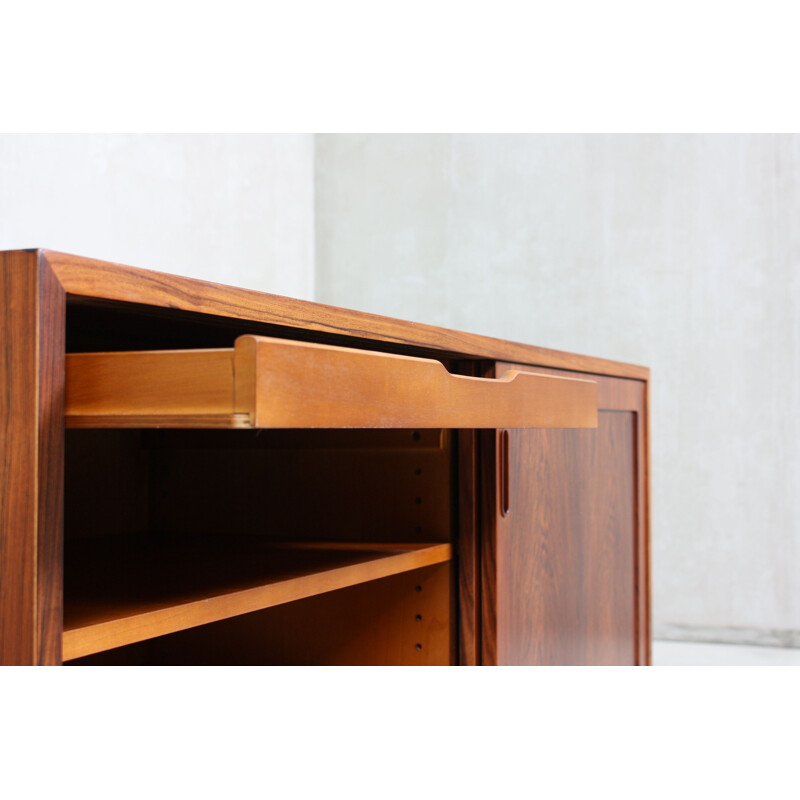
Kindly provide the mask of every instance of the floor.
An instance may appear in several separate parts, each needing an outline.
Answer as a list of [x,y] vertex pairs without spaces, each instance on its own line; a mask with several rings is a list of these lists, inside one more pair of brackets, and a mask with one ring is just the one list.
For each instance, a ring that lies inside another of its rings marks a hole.
[[792,665],[800,666],[800,649],[732,645],[727,644],[663,641],[653,641],[653,665],[661,666],[733,665],[782,666]]

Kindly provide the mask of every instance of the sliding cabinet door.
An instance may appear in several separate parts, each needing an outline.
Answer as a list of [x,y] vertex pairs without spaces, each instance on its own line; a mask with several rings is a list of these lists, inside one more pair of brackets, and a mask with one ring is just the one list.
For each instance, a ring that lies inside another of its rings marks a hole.
[[[646,485],[646,384],[640,381],[581,375],[598,380],[598,429],[522,429],[487,431],[484,435],[484,492],[481,559],[482,585],[482,663],[487,664],[569,665],[627,665],[649,663],[649,624]],[[497,364],[497,376],[517,365]],[[544,373],[571,375],[553,370],[535,369]]]

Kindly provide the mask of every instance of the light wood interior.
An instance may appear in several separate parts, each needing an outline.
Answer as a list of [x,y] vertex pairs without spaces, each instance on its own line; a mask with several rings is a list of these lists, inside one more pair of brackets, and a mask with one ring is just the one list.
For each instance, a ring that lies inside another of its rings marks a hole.
[[[296,615],[339,614],[368,622],[360,607],[346,608],[348,603],[397,603],[380,586],[407,587],[407,582],[386,580],[391,576],[422,574],[436,564],[448,603],[436,605],[436,646],[430,636],[423,661],[415,649],[407,663],[450,663],[454,651],[451,594],[453,460],[451,432],[439,430],[324,431],[106,430],[68,430],[66,451],[64,660],[73,660],[112,649],[122,659],[147,660],[156,651],[133,642],[169,638],[186,629],[234,631],[243,623],[218,621],[246,615],[248,628]],[[336,641],[310,650],[299,642],[260,654],[261,663],[328,662],[345,656]],[[362,635],[358,663],[395,663],[421,626],[392,627],[399,640],[390,646],[379,636],[372,657],[367,653],[369,638]],[[158,659],[212,663],[216,647],[204,632],[188,637],[194,656],[159,650]],[[306,637],[295,624],[284,626],[280,641],[292,636]],[[303,599],[321,595],[341,597],[332,606]],[[273,605],[287,610],[269,614],[259,611]],[[360,593],[344,590],[357,585],[365,587]]]

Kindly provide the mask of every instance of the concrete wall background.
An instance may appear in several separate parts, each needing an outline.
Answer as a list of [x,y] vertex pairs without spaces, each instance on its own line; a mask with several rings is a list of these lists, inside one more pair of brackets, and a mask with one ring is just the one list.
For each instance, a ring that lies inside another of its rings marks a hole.
[[124,134],[28,135],[0,135],[0,249],[41,247],[309,299],[313,296],[313,135],[128,135]]
[[800,179],[800,137],[752,135],[326,135],[316,139],[316,298],[321,301],[560,349],[648,365],[652,370],[653,552],[655,632],[662,637],[800,645]]

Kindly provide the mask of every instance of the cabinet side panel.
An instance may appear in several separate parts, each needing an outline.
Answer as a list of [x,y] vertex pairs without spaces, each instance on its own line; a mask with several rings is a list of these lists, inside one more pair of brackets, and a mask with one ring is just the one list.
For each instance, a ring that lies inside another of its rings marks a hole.
[[34,486],[36,463],[36,303],[37,277],[32,255],[12,253],[0,256],[0,330],[2,353],[0,360],[0,528],[0,664],[30,665],[35,662],[36,491]]
[[61,543],[63,488],[63,414],[65,298],[59,282],[35,252],[14,251],[0,254],[0,460],[0,664],[57,664],[61,657]]
[[60,665],[62,660],[63,609],[63,531],[64,463],[65,336],[66,298],[60,283],[48,266],[42,262],[39,269],[38,348],[38,416],[37,420],[38,442],[37,483],[38,489],[37,512],[37,566],[36,575],[37,597],[37,663],[41,665]]

